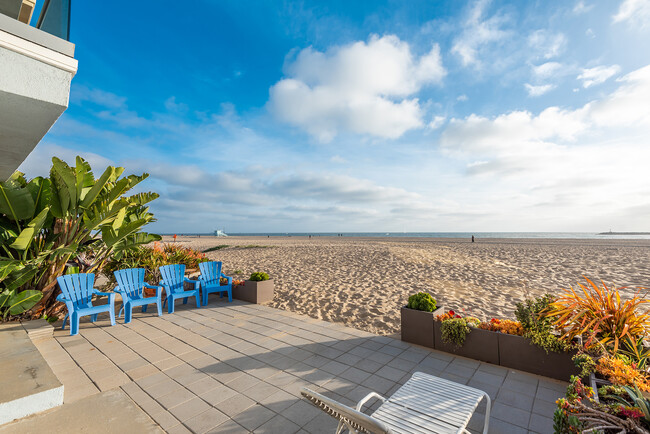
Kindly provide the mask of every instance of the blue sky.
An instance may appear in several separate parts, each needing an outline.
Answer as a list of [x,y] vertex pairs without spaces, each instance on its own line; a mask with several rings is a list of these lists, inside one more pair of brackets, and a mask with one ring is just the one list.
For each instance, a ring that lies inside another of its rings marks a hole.
[[125,166],[128,171],[152,174],[142,187],[162,195],[151,206],[158,220],[150,229],[159,232],[207,232],[224,228],[227,232],[368,231],[559,231],[648,230],[650,210],[650,52],[650,0],[584,1],[357,1],[353,2],[207,1],[186,2],[159,1],[154,9],[146,2],[74,2],[71,35],[80,68],[72,83],[70,106],[21,167],[29,177],[47,173],[53,154],[70,161],[78,154],[88,159],[98,173],[108,164]]

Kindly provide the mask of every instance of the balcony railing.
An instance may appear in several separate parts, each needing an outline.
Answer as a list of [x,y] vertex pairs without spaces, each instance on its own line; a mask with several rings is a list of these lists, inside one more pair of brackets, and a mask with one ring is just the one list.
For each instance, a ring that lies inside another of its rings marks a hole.
[[71,0],[0,0],[0,13],[8,16],[29,25],[30,24],[43,31],[65,40],[69,42],[70,28]]

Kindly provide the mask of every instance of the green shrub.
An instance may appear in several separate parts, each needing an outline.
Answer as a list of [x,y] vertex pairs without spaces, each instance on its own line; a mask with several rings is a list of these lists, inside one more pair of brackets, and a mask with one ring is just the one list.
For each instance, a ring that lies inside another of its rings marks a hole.
[[524,337],[530,339],[531,343],[544,349],[548,353],[549,351],[558,352],[565,352],[572,348],[571,344],[565,340],[553,334],[552,318],[548,317],[546,314],[549,310],[551,304],[556,298],[550,294],[546,294],[543,296],[526,300],[522,303],[517,303],[515,313],[516,318],[522,325],[524,332]]
[[588,355],[583,353],[575,354],[572,359],[575,365],[580,371],[580,377],[584,378],[588,377],[591,373],[595,372],[596,367],[596,363],[593,358]]
[[464,318],[451,318],[443,321],[442,320],[441,327],[442,340],[446,343],[452,343],[459,347],[460,347],[464,344],[467,334],[470,333],[470,328]]
[[251,281],[264,281],[269,280],[269,276],[267,273],[263,272],[255,272],[253,273],[252,273],[249,279]]
[[408,300],[407,308],[428,312],[433,312],[437,307],[437,302],[429,293],[420,292],[419,293],[411,295]]

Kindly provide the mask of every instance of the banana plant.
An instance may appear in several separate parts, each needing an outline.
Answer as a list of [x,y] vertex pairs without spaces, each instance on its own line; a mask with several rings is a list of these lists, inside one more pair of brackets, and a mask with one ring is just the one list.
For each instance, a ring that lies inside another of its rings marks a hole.
[[[17,172],[8,180],[0,183],[0,278],[0,293],[6,296],[0,300],[0,312],[8,312],[15,316],[20,309],[31,309],[28,303],[18,303],[18,296],[29,289],[41,293],[39,311],[50,308],[54,305],[56,277],[63,275],[67,263],[75,262],[83,273],[98,270],[111,254],[120,255],[127,249],[161,239],[158,235],[141,232],[142,227],[155,220],[146,205],[159,196],[155,193],[139,193],[129,196],[125,194],[147,178],[148,174],[123,176],[124,168],[109,166],[96,180],[89,164],[80,157],[76,157],[75,166],[70,166],[54,156],[49,178],[38,177],[27,181],[22,173]],[[31,302],[36,299],[31,292],[20,296]],[[11,310],[9,297],[14,297],[16,305]]]

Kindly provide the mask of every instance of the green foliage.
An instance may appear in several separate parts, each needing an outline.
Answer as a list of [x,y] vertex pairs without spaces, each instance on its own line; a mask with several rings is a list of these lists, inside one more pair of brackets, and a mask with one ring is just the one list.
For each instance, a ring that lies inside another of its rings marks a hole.
[[242,273],[242,270],[236,270],[231,273],[234,274],[238,275]]
[[249,280],[252,281],[264,281],[269,280],[269,276],[267,273],[263,272],[255,272],[251,274]]
[[203,250],[203,253],[206,253],[223,249],[229,247],[228,245],[219,245],[217,246],[211,247],[207,249]]
[[[569,414],[563,409],[559,406],[562,404],[558,404],[558,408],[554,411],[553,420],[553,424],[554,434],[578,433],[582,431],[582,424],[579,419],[575,415]],[[557,402],[563,401],[562,399]]]
[[452,343],[459,347],[460,347],[464,344],[467,334],[470,333],[470,328],[464,318],[450,318],[441,322],[441,330],[442,340],[446,343]]
[[30,309],[41,299],[43,294],[39,291],[31,290],[25,290],[18,292],[15,290],[6,290],[0,293],[0,313],[4,319],[9,315],[19,315]]
[[624,339],[623,344],[619,349],[616,356],[624,360],[629,364],[635,364],[639,370],[645,371],[650,366],[649,362],[650,358],[650,348],[644,346],[643,339],[638,339],[635,341],[629,337]]
[[595,372],[596,367],[596,363],[590,355],[583,353],[578,354],[574,355],[572,359],[575,365],[580,371],[580,377],[584,378],[588,377],[591,373]]
[[[54,306],[56,278],[64,273],[67,262],[75,262],[81,272],[92,272],[100,268],[110,255],[119,256],[135,246],[158,240],[159,236],[140,232],[142,227],[153,220],[153,216],[145,205],[159,196],[154,193],[140,193],[130,196],[124,195],[149,175],[120,177],[125,169],[109,166],[99,178],[95,179],[89,164],[78,156],[74,166],[70,166],[54,156],[49,178],[38,177],[27,181],[22,173],[16,171],[6,182],[0,182],[0,291],[5,294],[12,293],[16,298],[27,290],[40,292],[38,312]],[[9,315],[17,315],[35,306],[28,307],[36,297],[31,293],[24,293],[25,299],[9,311]],[[1,311],[5,318],[8,312]]]
[[262,248],[270,248],[273,246],[259,245],[246,245],[239,248],[243,249],[247,249]]
[[408,301],[407,308],[428,312],[432,312],[436,310],[437,306],[437,301],[428,293],[421,292],[409,296]]
[[517,320],[521,323],[524,330],[524,337],[530,339],[532,343],[542,348],[548,353],[549,351],[558,352],[564,352],[569,350],[572,346],[567,341],[553,334],[553,330],[552,319],[546,315],[555,299],[552,295],[546,294],[544,296],[526,300],[522,303],[517,303],[515,313]]

